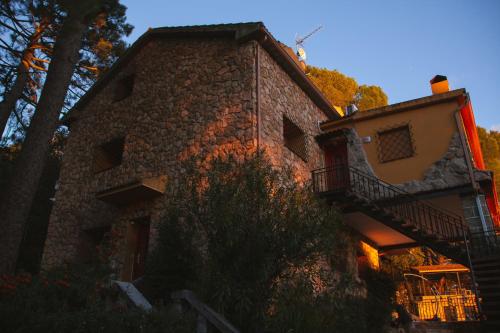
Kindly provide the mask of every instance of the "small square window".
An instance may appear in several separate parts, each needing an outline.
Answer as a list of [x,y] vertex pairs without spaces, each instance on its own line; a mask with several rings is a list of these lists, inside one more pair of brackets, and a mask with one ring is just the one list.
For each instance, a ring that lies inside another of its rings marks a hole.
[[301,129],[290,120],[286,117],[283,117],[283,127],[284,145],[290,150],[298,156],[305,161],[307,161],[306,139],[305,134]]
[[395,160],[402,159],[410,157],[414,155],[414,150],[409,126],[407,125],[398,127],[383,131],[378,133],[379,145],[378,150],[379,154],[379,158],[381,162],[387,162]]
[[125,138],[121,137],[108,142],[96,147],[94,155],[94,172],[97,173],[110,169],[117,166],[121,164],[124,148],[124,139]]
[[134,85],[135,78],[135,74],[131,74],[120,79],[116,82],[113,99],[113,102],[121,101],[132,94]]

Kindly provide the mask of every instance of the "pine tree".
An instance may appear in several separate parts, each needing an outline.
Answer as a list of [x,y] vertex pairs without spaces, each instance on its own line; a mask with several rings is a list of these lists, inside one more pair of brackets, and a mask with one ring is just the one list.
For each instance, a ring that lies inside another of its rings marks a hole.
[[61,0],[56,3],[65,14],[52,51],[50,63],[38,103],[20,154],[15,163],[14,173],[3,195],[3,199],[0,205],[0,219],[1,223],[0,238],[0,251],[1,255],[0,272],[10,272],[14,271],[26,222],[50,148],[50,143],[59,124],[59,118],[76,66],[81,58],[80,53],[85,35],[91,28],[93,22],[112,13],[120,13],[123,18],[118,18],[117,22],[124,22],[125,8],[116,0],[89,0],[83,1]]

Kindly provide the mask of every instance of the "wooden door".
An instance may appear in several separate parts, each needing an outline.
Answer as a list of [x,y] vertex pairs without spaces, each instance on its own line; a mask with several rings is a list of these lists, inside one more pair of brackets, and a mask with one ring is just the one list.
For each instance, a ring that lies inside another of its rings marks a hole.
[[128,228],[127,247],[127,258],[124,269],[124,273],[123,275],[125,280],[133,281],[144,275],[145,271],[145,266],[148,249],[150,226],[150,220],[149,217],[135,220],[130,223]]
[[328,190],[334,190],[339,189],[345,187],[349,183],[348,160],[347,149],[347,145],[346,141],[342,140],[328,145],[324,147],[325,159],[325,164],[327,171],[327,182]]

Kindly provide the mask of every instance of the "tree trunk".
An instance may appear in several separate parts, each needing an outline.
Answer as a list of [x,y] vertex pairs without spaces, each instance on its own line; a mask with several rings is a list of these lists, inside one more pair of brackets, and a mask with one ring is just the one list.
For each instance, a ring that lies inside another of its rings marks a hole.
[[12,87],[9,91],[5,93],[4,98],[2,102],[0,102],[0,138],[4,131],[11,113],[14,109],[16,105],[17,100],[20,98],[28,80],[29,68],[27,64],[22,60],[17,69],[17,75],[14,83]]
[[78,54],[86,27],[82,13],[75,12],[68,15],[63,24],[55,45],[52,60],[49,67],[46,79],[38,105],[30,126],[20,154],[16,161],[15,168],[15,173],[12,177],[6,189],[0,208],[0,273],[14,273],[25,225],[40,178],[50,149],[50,143],[57,128],[59,116],[75,66],[79,58]]
[[10,115],[16,106],[16,102],[21,98],[24,89],[29,79],[29,71],[31,62],[34,56],[35,48],[34,48],[39,42],[48,24],[46,20],[42,20],[42,23],[36,28],[34,33],[30,37],[29,43],[24,51],[17,70],[17,76],[11,89],[5,93],[3,101],[0,104],[0,139],[5,129]]

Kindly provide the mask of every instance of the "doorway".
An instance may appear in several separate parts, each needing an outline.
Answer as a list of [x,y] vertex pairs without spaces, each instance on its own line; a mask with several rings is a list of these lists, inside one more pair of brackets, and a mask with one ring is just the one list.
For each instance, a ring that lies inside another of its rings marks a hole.
[[338,189],[346,187],[349,183],[349,177],[347,144],[346,140],[336,140],[335,142],[328,144],[324,146],[325,162],[327,178],[327,182],[328,190],[332,191]]
[[133,281],[144,275],[145,271],[146,259],[148,251],[150,227],[150,217],[145,217],[131,221],[127,227],[126,259],[122,276],[123,280],[128,281]]

